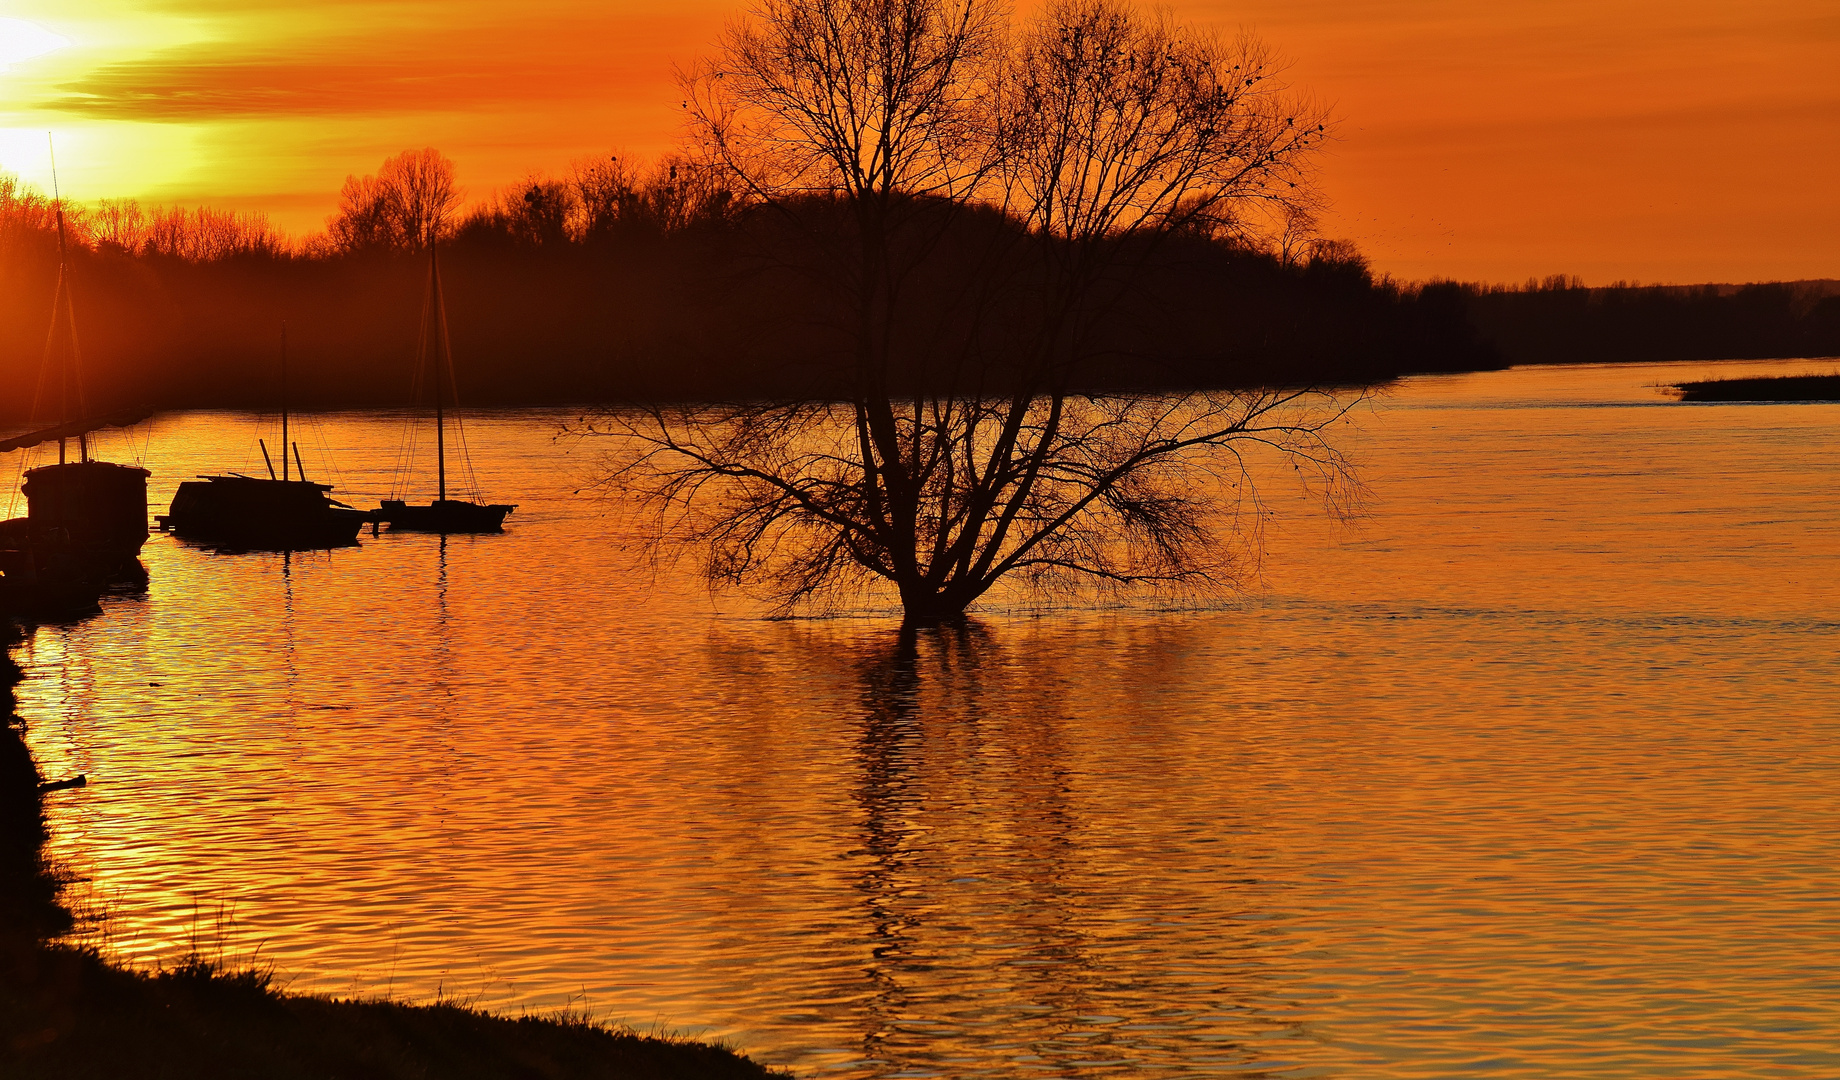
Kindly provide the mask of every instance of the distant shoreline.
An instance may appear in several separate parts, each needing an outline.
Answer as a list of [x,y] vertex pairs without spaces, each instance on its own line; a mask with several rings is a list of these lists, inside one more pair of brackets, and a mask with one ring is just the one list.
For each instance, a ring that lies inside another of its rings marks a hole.
[[[1454,369],[1435,368],[1409,369],[1363,380],[1352,376],[1344,380],[1324,377],[1313,385],[1324,387],[1377,387],[1406,378],[1436,375],[1467,375],[1529,367],[1641,366],[1702,364],[1805,362],[1815,364],[1840,364],[1840,358],[1825,356],[1726,357],[1722,358],[1604,360],[1590,357],[1573,360],[1538,360]],[[685,395],[662,395],[651,397],[562,398],[462,403],[461,413],[478,416],[536,411],[594,413],[602,410],[725,400],[759,400],[760,396],[748,395],[732,399]],[[387,418],[419,417],[426,411],[400,403],[357,399],[294,401],[289,409],[297,415],[369,412]],[[242,414],[276,412],[273,401],[167,403],[145,409],[143,422],[167,415],[195,412]],[[1276,379],[1241,382],[1230,381],[1204,385],[1146,385],[1122,387],[1091,387],[1095,392],[1148,394],[1252,389],[1293,384]],[[1788,392],[1795,387],[1778,385],[1785,380],[1822,379],[1833,377],[1800,375],[1705,380],[1660,385],[1676,388],[1718,384],[1736,386],[1757,383]],[[34,425],[25,417],[0,413],[0,438],[21,434]],[[1820,400],[1824,398],[1799,396],[1776,398],[1686,398],[1682,400]]]

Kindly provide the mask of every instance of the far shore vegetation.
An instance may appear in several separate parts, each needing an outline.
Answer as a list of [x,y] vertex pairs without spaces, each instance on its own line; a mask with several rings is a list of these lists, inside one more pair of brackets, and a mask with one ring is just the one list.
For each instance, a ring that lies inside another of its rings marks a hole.
[[1824,374],[1806,374],[1754,377],[1738,377],[1694,381],[1671,384],[1684,402],[1727,402],[1840,401],[1840,371]]
[[[770,396],[800,389],[799,346],[830,314],[808,284],[773,272],[784,231],[686,154],[646,163],[612,150],[559,176],[535,176],[506,190],[481,194],[458,212],[441,241],[463,400],[478,405],[566,404]],[[1374,271],[1352,243],[1318,235],[1315,214],[1299,208],[1270,221],[1232,223],[1188,234],[1161,250],[1133,297],[1111,317],[1134,343],[1105,376],[1111,383],[1137,387],[1380,382],[1404,373],[1487,369],[1525,363],[1703,360],[1840,355],[1840,280],[1730,285],[1588,287],[1562,274],[1514,285],[1400,281]],[[276,391],[273,357],[283,319],[297,359],[293,391],[297,407],[392,407],[404,404],[425,262],[398,227],[377,221],[376,192],[381,176],[351,177],[327,233],[289,237],[258,214],[113,200],[66,208],[87,387],[96,408],[273,407]],[[33,399],[58,255],[54,204],[44,194],[0,172],[0,424],[26,422]]]

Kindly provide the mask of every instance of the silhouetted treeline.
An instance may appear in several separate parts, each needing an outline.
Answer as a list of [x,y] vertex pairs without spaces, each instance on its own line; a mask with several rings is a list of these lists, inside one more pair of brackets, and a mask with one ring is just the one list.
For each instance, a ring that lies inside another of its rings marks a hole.
[[[580,166],[568,180],[533,179],[457,219],[438,248],[463,399],[474,406],[823,393],[827,350],[840,315],[822,277],[826,250],[806,223],[744,204],[686,161],[667,161],[645,174],[612,160]],[[298,406],[404,406],[428,260],[414,245],[415,225],[395,222],[372,177],[350,182],[329,236],[290,246],[259,220],[192,212],[91,211],[73,229],[71,261],[89,407],[272,407],[278,392],[276,360],[282,320],[289,324],[291,400]],[[1376,278],[1347,245],[1318,244],[1265,250],[1236,238],[1174,237],[1148,251],[1104,311],[1087,312],[1114,345],[1088,368],[1090,380],[1112,386],[1374,380],[1406,371],[1469,369],[1498,362],[1465,321],[1466,294],[1452,286],[1408,287]],[[914,379],[928,379],[928,348],[953,347],[976,362],[1001,367],[1003,311],[1029,304],[1026,265],[1030,242],[1018,224],[991,210],[965,213],[913,289],[937,291],[937,317],[911,329]],[[0,413],[21,419],[31,407],[55,277],[58,242],[48,205],[15,187],[0,199]],[[800,211],[817,220],[835,209],[814,204]]]
[[1737,285],[1583,287],[1576,279],[1557,276],[1516,288],[1464,286],[1465,299],[1477,330],[1498,348],[1505,363],[1586,363],[1840,356],[1840,280]]
[[[276,353],[283,319],[290,329],[293,403],[302,407],[406,405],[427,263],[418,238],[438,234],[461,389],[470,405],[512,405],[825,392],[828,354],[841,340],[835,283],[823,281],[837,208],[809,203],[792,215],[751,206],[686,158],[670,157],[647,170],[615,157],[578,163],[567,178],[533,178],[439,225],[427,204],[452,200],[451,165],[429,150],[394,157],[377,176],[349,179],[327,234],[293,242],[259,215],[114,202],[68,211],[66,224],[89,407],[272,407],[278,396]],[[1480,369],[1518,363],[1651,361],[1840,355],[1840,282],[1589,288],[1562,276],[1505,288],[1447,282],[1408,286],[1373,274],[1351,245],[1285,235],[1266,244],[1241,236],[1168,236],[1148,245],[1101,307],[1069,316],[1092,320],[1100,347],[1082,376],[1097,387],[1377,381],[1406,372]],[[965,358],[997,379],[1004,363],[1004,323],[1026,313],[1036,240],[994,209],[941,209],[959,217],[908,287],[927,297],[925,321],[908,328],[911,378],[963,391]],[[41,195],[0,174],[0,417],[18,421],[31,413],[55,279],[58,244],[54,206]]]

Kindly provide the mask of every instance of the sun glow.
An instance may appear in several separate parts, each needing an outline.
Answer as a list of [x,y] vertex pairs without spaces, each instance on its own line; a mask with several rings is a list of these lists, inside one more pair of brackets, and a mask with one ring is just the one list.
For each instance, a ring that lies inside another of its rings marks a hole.
[[13,18],[0,18],[0,71],[5,71],[12,64],[66,48],[72,44],[70,40],[27,21]]

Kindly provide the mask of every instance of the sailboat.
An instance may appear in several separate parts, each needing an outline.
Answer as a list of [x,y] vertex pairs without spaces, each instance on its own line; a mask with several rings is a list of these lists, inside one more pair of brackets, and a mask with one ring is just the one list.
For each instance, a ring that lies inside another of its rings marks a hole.
[[433,235],[429,236],[430,272],[416,361],[417,381],[432,367],[437,468],[437,497],[431,504],[413,505],[402,499],[383,500],[378,516],[394,530],[452,533],[502,532],[504,518],[515,509],[515,504],[490,504],[449,498],[447,459],[447,399],[453,394],[453,371],[451,347]]
[[54,441],[58,447],[58,462],[22,470],[22,489],[27,505],[26,517],[0,521],[0,593],[14,599],[86,593],[91,601],[110,583],[146,573],[137,558],[147,538],[147,469],[100,460],[93,456],[90,435],[102,428],[137,424],[147,413],[92,415],[86,405],[71,289],[65,221],[54,170],[54,203],[58,235],[59,269],[33,413],[39,419],[48,384],[55,374],[60,422],[0,442],[0,452],[25,450]]
[[[179,484],[168,513],[155,518],[162,527],[185,539],[245,550],[306,550],[351,545],[363,524],[376,521],[373,513],[355,509],[330,498],[331,485],[308,481],[297,443],[290,441],[287,393],[287,341],[284,323],[281,342],[281,472],[278,478],[266,442],[258,439],[268,473],[267,479],[235,473],[206,476]],[[294,456],[290,475],[289,448]]]

